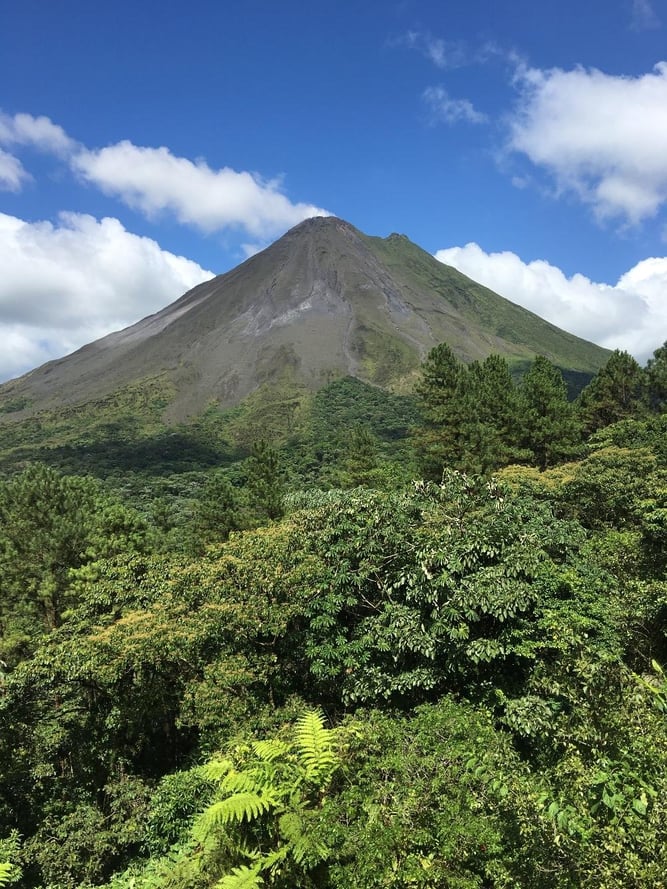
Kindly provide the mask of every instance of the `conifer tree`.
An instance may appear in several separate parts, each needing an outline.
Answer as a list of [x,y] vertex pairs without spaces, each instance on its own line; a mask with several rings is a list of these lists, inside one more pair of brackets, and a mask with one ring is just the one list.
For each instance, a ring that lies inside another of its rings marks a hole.
[[581,441],[581,430],[577,419],[567,397],[567,387],[559,369],[553,366],[546,357],[538,355],[522,381],[519,391],[519,402],[521,433],[520,444],[532,454],[532,462],[543,470],[557,462],[572,458],[576,455]]
[[251,455],[246,462],[247,472],[247,484],[251,497],[252,505],[269,519],[277,519],[283,515],[284,475],[278,452],[274,447],[264,440],[259,440],[253,446]]
[[476,430],[471,437],[471,444],[476,440],[476,447],[469,447],[469,462],[476,471],[486,472],[507,464],[517,457],[518,417],[518,406],[516,389],[512,380],[507,362],[501,355],[490,355],[482,363],[476,362],[469,366],[468,385],[469,426]]
[[621,420],[639,416],[646,410],[647,374],[627,351],[615,350],[605,365],[581,393],[578,404],[580,414],[585,431],[591,433]]
[[651,409],[660,413],[664,412],[667,407],[667,340],[663,345],[654,351],[653,356],[648,362],[646,367],[646,371],[648,394],[648,401]]
[[449,346],[444,343],[432,349],[422,367],[422,377],[416,390],[421,402],[421,409],[424,422],[415,432],[413,439],[418,463],[425,477],[438,481],[442,476],[443,468],[460,466],[465,440],[465,425],[469,415],[467,395],[467,368],[457,359]]
[[226,540],[231,532],[242,528],[245,522],[238,492],[226,476],[217,473],[211,475],[207,480],[195,507],[193,526],[195,538],[195,548],[201,548],[208,543]]

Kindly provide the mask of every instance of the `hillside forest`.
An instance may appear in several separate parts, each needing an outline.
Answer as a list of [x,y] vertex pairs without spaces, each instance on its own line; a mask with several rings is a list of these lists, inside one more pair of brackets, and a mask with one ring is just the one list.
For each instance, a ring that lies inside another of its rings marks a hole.
[[389,886],[422,889],[665,889],[667,875],[667,343],[645,366],[617,351],[573,400],[560,370],[539,356],[518,377],[499,355],[465,366],[445,344],[428,354],[413,395],[393,395],[350,378],[333,381],[275,429],[260,412],[208,413],[189,427],[132,435],[132,417],[106,423],[105,440],[82,434],[44,445],[38,425],[23,428],[23,441],[0,438],[0,885],[42,889],[384,889]]

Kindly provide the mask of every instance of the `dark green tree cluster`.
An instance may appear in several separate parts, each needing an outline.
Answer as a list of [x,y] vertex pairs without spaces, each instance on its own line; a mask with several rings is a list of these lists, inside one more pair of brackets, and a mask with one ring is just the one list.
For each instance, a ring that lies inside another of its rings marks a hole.
[[422,378],[417,390],[421,400],[424,425],[416,430],[414,443],[421,469],[428,478],[438,479],[444,466],[471,472],[485,473],[513,462],[529,462],[543,469],[564,458],[575,456],[581,436],[575,412],[568,402],[566,387],[560,372],[539,355],[517,387],[513,381],[508,364],[501,356],[493,355],[483,361],[464,366],[445,343],[430,352],[422,370]]
[[149,547],[147,526],[138,514],[105,493],[99,485],[88,479],[64,476],[40,464],[36,464],[0,486],[0,658],[9,666],[29,654],[40,637],[58,627],[66,613],[77,604],[75,576],[77,570],[94,561],[122,553],[143,552]]
[[667,402],[667,344],[659,348],[643,369],[627,352],[614,351],[604,366],[573,403],[568,402],[567,388],[561,372],[542,356],[537,356],[524,376],[515,384],[507,363],[501,356],[493,355],[483,361],[465,365],[457,359],[448,345],[442,344],[432,350],[424,364],[417,392],[420,399],[423,421],[414,431],[413,442],[420,468],[426,477],[437,481],[444,466],[465,471],[486,473],[515,462],[537,466],[542,470],[582,455],[584,440],[592,433],[627,419],[641,419],[661,414]]

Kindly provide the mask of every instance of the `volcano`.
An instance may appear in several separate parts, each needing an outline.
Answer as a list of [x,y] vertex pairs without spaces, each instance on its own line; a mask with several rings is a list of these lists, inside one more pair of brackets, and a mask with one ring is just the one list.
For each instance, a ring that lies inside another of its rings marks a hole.
[[396,392],[408,391],[427,352],[443,341],[466,363],[497,352],[515,364],[527,362],[540,353],[564,370],[590,376],[606,362],[608,352],[562,330],[437,260],[401,234],[372,238],[336,217],[318,217],[302,222],[270,246],[227,273],[199,285],[162,310],[130,326],[87,345],[70,355],[50,362],[0,387],[0,409],[9,402],[16,407],[0,416],[4,421],[100,400],[127,386],[158,380],[168,394],[164,408],[169,421],[184,421],[211,406],[232,407],[260,387],[288,377],[300,389],[315,390],[340,377],[351,376]]

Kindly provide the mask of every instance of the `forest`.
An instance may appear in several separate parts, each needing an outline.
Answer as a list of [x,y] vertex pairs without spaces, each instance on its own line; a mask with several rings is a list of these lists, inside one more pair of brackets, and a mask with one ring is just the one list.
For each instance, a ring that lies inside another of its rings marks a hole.
[[4,455],[0,485],[0,885],[42,889],[378,889],[388,887],[467,889],[665,889],[667,877],[667,343],[643,366],[619,350],[574,399],[560,370],[539,356],[518,377],[500,355],[463,365],[445,344],[431,350],[412,396],[388,394],[350,378],[336,381],[314,397],[307,420],[292,415],[275,437],[265,421],[240,429],[238,411],[221,425],[212,413],[187,429],[133,441],[120,423],[103,445],[91,439]]

